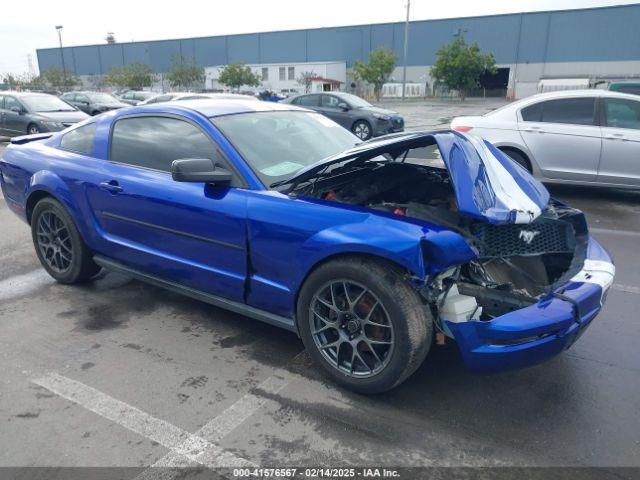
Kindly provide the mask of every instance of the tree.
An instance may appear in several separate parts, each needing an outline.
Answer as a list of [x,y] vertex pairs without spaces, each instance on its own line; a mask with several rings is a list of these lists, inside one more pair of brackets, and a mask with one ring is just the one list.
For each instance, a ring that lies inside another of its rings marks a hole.
[[220,71],[218,82],[236,90],[244,85],[251,86],[256,86],[260,85],[260,77],[251,70],[251,68],[240,63],[226,65]]
[[195,58],[187,58],[180,55],[172,55],[172,64],[165,76],[171,87],[179,87],[190,88],[194,83],[202,84],[205,79],[204,69],[196,64]]
[[297,83],[304,87],[305,93],[309,93],[312,83],[313,79],[318,76],[314,72],[310,71],[303,71],[297,79]]
[[154,75],[151,66],[137,62],[126,65],[112,68],[107,76],[107,83],[123,88],[128,88],[134,90],[141,90],[142,88],[152,86],[154,79]]
[[480,77],[485,73],[496,74],[495,59],[491,53],[481,53],[478,43],[468,45],[461,35],[450,43],[441,47],[436,53],[437,57],[434,65],[431,69],[431,77],[450,88],[459,92],[463,101],[470,90],[479,86]]
[[366,64],[356,60],[353,67],[354,75],[357,80],[362,80],[373,85],[376,98],[379,102],[382,87],[389,79],[395,67],[396,62],[398,58],[391,50],[382,47],[377,50],[372,51]]
[[42,82],[56,89],[63,90],[67,88],[71,88],[82,83],[79,78],[65,69],[51,68],[41,73],[40,78]]

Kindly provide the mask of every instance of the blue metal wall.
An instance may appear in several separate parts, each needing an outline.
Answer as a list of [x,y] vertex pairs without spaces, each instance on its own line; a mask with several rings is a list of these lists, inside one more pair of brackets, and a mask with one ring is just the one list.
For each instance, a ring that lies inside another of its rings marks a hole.
[[[482,49],[493,53],[498,63],[505,64],[520,63],[640,60],[640,5],[623,6],[577,10],[502,15],[412,22],[410,26],[410,45],[408,64],[417,66],[434,64],[436,49],[452,40],[455,33],[462,33],[468,41],[479,43]],[[356,59],[365,60],[370,51],[382,46],[392,49],[398,56],[402,55],[404,25],[400,23],[381,24],[184,39],[72,47],[63,48],[66,68],[73,68],[76,74],[83,75],[108,73],[112,67],[136,61],[149,64],[155,72],[164,72],[169,68],[172,55],[177,54],[195,58],[200,66],[211,66],[237,62],[250,63],[269,63],[346,61],[350,67]],[[61,66],[61,54],[58,48],[36,50],[40,71]]]

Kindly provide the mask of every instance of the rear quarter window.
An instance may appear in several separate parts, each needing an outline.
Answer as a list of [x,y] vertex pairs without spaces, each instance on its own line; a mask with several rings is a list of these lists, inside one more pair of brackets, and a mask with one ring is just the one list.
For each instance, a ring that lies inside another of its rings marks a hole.
[[92,123],[74,129],[64,134],[61,140],[60,145],[61,148],[74,152],[87,155],[93,151],[93,146],[95,138],[96,128],[96,123]]

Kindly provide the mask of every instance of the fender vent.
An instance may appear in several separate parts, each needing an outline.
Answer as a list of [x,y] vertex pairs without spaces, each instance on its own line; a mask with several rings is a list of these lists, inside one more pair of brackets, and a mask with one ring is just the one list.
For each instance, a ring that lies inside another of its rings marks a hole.
[[555,220],[544,220],[527,225],[503,225],[477,224],[472,227],[472,232],[480,241],[478,246],[480,258],[536,255],[556,253],[573,253],[575,246],[575,239],[573,229],[570,224]]

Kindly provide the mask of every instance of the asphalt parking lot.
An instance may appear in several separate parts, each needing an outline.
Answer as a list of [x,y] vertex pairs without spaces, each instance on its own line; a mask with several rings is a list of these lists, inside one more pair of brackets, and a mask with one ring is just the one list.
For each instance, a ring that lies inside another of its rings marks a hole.
[[[640,254],[640,192],[554,187],[551,193],[586,212],[594,235],[613,254],[619,272],[602,314],[571,349],[548,363],[521,371],[486,377],[466,372],[454,347],[435,347],[417,373],[399,388],[384,395],[368,397],[347,392],[326,381],[310,363],[296,335],[109,272],[82,286],[59,286],[42,271],[33,251],[29,229],[0,202],[0,466],[132,466],[127,478],[152,478],[156,470],[144,470],[150,466],[218,465],[313,466],[557,466],[640,467]],[[407,106],[408,128],[435,128],[448,122],[450,110],[415,104]]]

